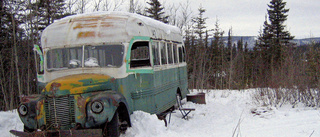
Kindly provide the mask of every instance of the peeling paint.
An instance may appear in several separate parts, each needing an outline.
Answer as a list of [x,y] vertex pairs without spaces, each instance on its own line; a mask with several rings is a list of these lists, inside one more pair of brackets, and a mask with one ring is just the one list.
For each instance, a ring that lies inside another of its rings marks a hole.
[[76,118],[81,119],[82,119],[86,117],[86,108],[87,100],[80,95],[81,96],[79,96],[76,98],[77,106],[79,110],[81,115],[80,115]]
[[[76,75],[68,76],[56,79],[47,84],[45,88],[42,92],[47,95],[52,95],[59,96],[71,94],[79,94],[97,90],[106,90],[111,88],[107,86],[111,78],[110,76],[97,74],[78,74],[80,75]],[[53,87],[59,89],[55,89],[53,93]],[[60,85],[57,83],[61,83]]]
[[85,32],[79,32],[77,36],[77,38],[84,38],[91,37],[95,37],[95,32],[93,31],[87,31]]
[[73,27],[74,31],[76,29],[89,28],[93,28],[97,27],[97,23],[78,23]]
[[41,101],[40,100],[37,104],[37,108],[36,106],[37,113],[36,120],[40,121],[38,120],[42,119],[43,119],[44,122],[45,120],[44,114],[45,116],[44,108],[44,100]]

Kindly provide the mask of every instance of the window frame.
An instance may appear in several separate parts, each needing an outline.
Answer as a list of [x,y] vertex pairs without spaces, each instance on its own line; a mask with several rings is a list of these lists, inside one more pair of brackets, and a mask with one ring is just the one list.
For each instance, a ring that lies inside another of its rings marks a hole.
[[[85,61],[86,57],[85,56],[86,48],[91,47],[93,46],[91,45],[83,45],[80,47],[81,46],[76,47],[60,48],[58,48],[46,50],[45,59],[45,67],[46,71],[50,72],[52,71],[67,70],[81,68],[93,68],[89,66],[85,66]],[[103,68],[119,68],[124,64],[123,61],[125,57],[124,55],[125,50],[125,46],[124,45],[119,43],[114,43],[116,44],[108,44],[98,45],[94,45],[94,47],[114,46],[121,46],[121,55],[119,55],[119,61],[117,65],[111,66],[110,66],[105,62],[106,65],[100,66],[102,65],[100,65],[96,67]],[[62,66],[60,68],[56,67],[53,66],[55,66],[54,63],[55,61],[51,59],[54,58],[55,55],[50,55],[53,54],[56,52],[60,52],[62,57],[61,60],[63,61],[57,62],[61,64],[62,62]],[[72,59],[79,60],[79,66],[75,67],[70,67],[70,62]],[[107,61],[107,58],[105,56],[103,60]],[[75,53],[75,55],[71,55],[71,53]],[[97,50],[96,52],[101,52]],[[77,58],[72,58],[72,57],[76,57]],[[100,60],[97,61],[100,62]],[[70,61],[69,62],[65,62],[68,61]]]

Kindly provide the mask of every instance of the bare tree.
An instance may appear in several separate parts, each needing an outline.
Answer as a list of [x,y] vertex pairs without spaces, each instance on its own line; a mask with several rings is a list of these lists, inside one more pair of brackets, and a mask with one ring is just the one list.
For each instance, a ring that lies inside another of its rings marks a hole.
[[77,1],[79,0],[75,1],[77,2],[77,6],[76,11],[79,13],[85,13],[87,9],[89,2],[88,0],[81,0]]
[[191,29],[189,28],[193,25],[191,24],[190,24],[192,17],[192,13],[193,13],[190,7],[190,1],[188,0],[186,2],[180,3],[181,11],[182,15],[181,20],[177,25],[180,29],[185,30]]
[[66,4],[66,8],[68,13],[72,14],[76,12],[75,9],[77,7],[75,7],[78,2],[78,0],[67,0]]
[[118,0],[111,2],[109,1],[111,0],[105,0],[103,4],[103,6],[102,10],[107,11],[114,11],[121,10],[119,8],[122,4],[123,6],[124,0]]
[[99,11],[101,7],[102,3],[102,0],[97,0],[99,1],[95,0],[94,3],[94,7],[93,11]]
[[134,13],[134,0],[130,0],[129,12],[132,13]]
[[178,13],[180,6],[176,6],[173,4],[169,6],[170,7],[166,9],[168,9],[168,12],[165,12],[169,14],[168,23],[172,25],[177,26],[179,21],[178,20],[178,16],[177,18],[178,14]]

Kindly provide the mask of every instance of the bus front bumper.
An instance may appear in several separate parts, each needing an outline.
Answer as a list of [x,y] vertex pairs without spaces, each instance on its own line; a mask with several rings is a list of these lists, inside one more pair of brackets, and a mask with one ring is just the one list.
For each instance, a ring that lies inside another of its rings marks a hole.
[[10,130],[10,133],[16,136],[21,137],[89,137],[102,137],[102,129],[83,129],[81,130],[63,130],[45,131],[41,131],[31,132],[33,133],[18,131],[14,130]]

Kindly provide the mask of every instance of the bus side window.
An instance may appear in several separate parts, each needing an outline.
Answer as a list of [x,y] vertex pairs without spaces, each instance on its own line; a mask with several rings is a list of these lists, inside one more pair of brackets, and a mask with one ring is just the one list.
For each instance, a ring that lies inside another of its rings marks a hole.
[[173,62],[173,54],[172,47],[172,43],[167,43],[167,47],[168,57],[168,64],[172,64]]
[[182,47],[180,47],[178,48],[179,52],[179,63],[182,63],[183,61],[183,54]]
[[131,50],[130,65],[131,68],[138,67],[151,66],[150,60],[149,47],[149,42],[147,41],[144,41],[140,42],[135,42],[132,46]]
[[182,48],[183,55],[182,58],[183,62],[186,62],[186,53],[184,45]]
[[153,57],[154,65],[160,65],[160,61],[159,46],[159,42],[155,41],[152,43],[153,55],[154,59]]
[[168,64],[167,63],[167,56],[166,47],[164,42],[160,42],[161,57],[161,61],[162,65]]
[[173,49],[174,59],[174,63],[178,63],[178,59],[177,48],[177,44],[173,44]]

